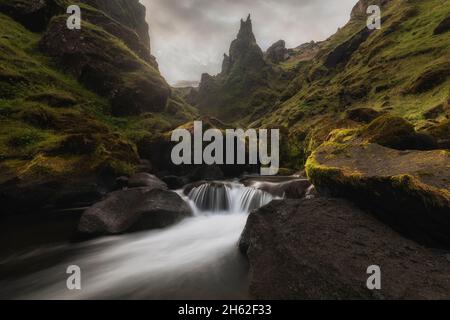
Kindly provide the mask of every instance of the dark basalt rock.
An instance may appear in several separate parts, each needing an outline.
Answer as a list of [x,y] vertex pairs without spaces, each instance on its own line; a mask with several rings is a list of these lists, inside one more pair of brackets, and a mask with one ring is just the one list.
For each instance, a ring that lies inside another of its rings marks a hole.
[[[240,249],[248,258],[250,266],[250,293],[252,298],[277,300],[292,299],[450,299],[450,265],[445,255],[425,248],[404,238],[372,216],[362,211],[345,200],[324,198],[317,198],[310,200],[277,200],[262,208],[251,213],[240,242]],[[368,278],[367,268],[375,264],[381,268],[381,290],[370,290],[365,286]]]
[[147,173],[138,173],[129,178],[128,182],[128,186],[132,188],[144,187],[152,189],[160,189],[165,190],[167,189],[167,185],[165,183],[155,176]]
[[151,188],[136,188],[127,190],[117,191],[110,194],[103,201],[96,204],[84,212],[81,218],[78,229],[83,234],[94,235],[117,234],[126,232],[167,227],[179,221],[184,218],[189,217],[192,213],[188,205],[176,193],[164,190]]
[[265,54],[265,58],[271,62],[277,64],[281,62],[285,61],[288,56],[288,51],[286,47],[286,44],[284,40],[279,40],[268,48]]
[[435,35],[439,35],[449,31],[450,29],[450,16],[448,16],[442,21],[441,21],[434,31],[433,34]]
[[354,52],[357,51],[361,44],[365,42],[369,37],[373,31],[366,28],[364,28],[350,39],[344,42],[338,46],[332,51],[328,55],[324,64],[328,68],[335,68],[339,66],[345,66],[351,58]]
[[406,236],[426,245],[437,247],[450,248],[450,194],[449,190],[450,172],[447,167],[450,162],[450,154],[444,150],[422,151],[400,151],[387,148],[374,144],[349,144],[325,143],[312,154],[306,165],[308,176],[321,194],[346,198],[374,211],[380,219]]

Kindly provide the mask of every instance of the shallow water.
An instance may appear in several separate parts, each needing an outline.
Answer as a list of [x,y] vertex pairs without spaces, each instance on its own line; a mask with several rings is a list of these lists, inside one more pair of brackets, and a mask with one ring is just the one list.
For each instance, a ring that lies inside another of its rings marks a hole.
[[[226,200],[230,203],[227,211],[219,211],[214,201],[208,201],[213,207],[199,210],[196,205],[196,199],[217,194],[204,187],[191,192],[191,199],[186,198],[194,210],[195,215],[172,227],[166,229],[97,239],[78,244],[64,244],[57,246],[36,248],[31,251],[0,262],[0,270],[8,270],[9,276],[0,282],[0,298],[13,299],[180,299],[247,299],[247,264],[237,247],[240,236],[247,220],[249,208],[271,202],[272,196],[232,183],[227,186]],[[66,281],[69,276],[66,271],[71,264],[81,267],[81,290],[67,290]]]

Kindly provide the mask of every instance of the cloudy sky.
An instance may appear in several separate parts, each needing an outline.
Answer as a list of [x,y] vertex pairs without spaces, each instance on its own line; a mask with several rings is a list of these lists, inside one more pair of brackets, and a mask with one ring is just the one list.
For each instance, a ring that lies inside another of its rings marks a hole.
[[245,18],[250,13],[252,17],[254,32],[259,45],[265,50],[274,42],[281,39],[285,40],[288,47],[295,47],[306,42],[324,40],[348,21],[352,7],[356,4],[357,0],[140,0],[147,8],[147,19],[150,25],[150,32],[152,47],[152,53],[156,56],[162,73],[171,84],[184,80],[199,80],[202,73],[217,74],[220,70],[223,54],[228,52],[230,44],[238,32],[240,19]]

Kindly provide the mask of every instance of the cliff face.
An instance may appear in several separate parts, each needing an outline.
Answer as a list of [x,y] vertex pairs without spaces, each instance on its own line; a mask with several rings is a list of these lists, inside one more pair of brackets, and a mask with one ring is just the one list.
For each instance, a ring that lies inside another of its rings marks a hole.
[[74,2],[63,0],[0,0],[0,133],[0,198],[6,211],[26,209],[20,207],[26,205],[32,208],[79,199],[96,197],[100,188],[110,188],[115,176],[132,173],[140,161],[140,144],[162,131],[168,130],[192,119],[194,110],[174,94],[158,70],[156,62],[150,53],[150,45],[144,7],[136,0],[87,0],[77,1],[82,10],[82,30],[69,30],[66,26],[66,8]]

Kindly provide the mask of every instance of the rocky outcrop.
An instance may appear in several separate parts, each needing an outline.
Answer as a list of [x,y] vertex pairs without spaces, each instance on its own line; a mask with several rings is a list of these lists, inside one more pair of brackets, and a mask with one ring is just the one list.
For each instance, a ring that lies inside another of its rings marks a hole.
[[[248,257],[250,268],[250,293],[252,298],[259,299],[401,299],[450,299],[450,264],[444,255],[425,248],[404,238],[372,216],[360,210],[345,200],[321,198],[310,200],[276,200],[264,207],[251,213],[240,242],[241,251]],[[369,290],[366,285],[369,276],[367,272],[368,266],[378,265],[381,270],[381,290]]]
[[84,212],[81,218],[78,229],[82,234],[93,235],[118,234],[131,231],[144,230],[167,227],[191,215],[191,210],[187,204],[176,193],[164,190],[149,187],[145,188],[137,188],[113,192],[106,197],[103,201],[96,204]]
[[354,52],[356,52],[361,45],[367,40],[372,32],[369,28],[364,28],[348,40],[344,42],[339,45],[329,53],[325,61],[324,65],[328,68],[335,68],[339,66],[344,66],[348,63],[352,56]]
[[[340,143],[375,143],[390,148],[401,150],[432,150],[438,148],[437,140],[431,135],[421,132],[417,132],[411,123],[400,117],[385,115],[377,118],[367,125],[354,129],[338,129],[331,132],[328,138],[328,141]],[[347,115],[355,120],[362,114],[351,112]]]
[[433,33],[435,35],[439,35],[449,31],[450,29],[450,16],[446,16],[448,17],[444,18],[435,29]]
[[30,30],[36,32],[40,32],[44,30],[52,17],[57,14],[61,14],[65,12],[64,8],[60,6],[57,0],[4,0],[0,2],[0,11],[12,17]]
[[308,175],[311,181],[321,193],[347,198],[365,207],[372,209],[378,214],[380,219],[409,237],[427,245],[443,247],[450,247],[450,172],[447,167],[450,162],[450,155],[448,151],[441,150],[429,151],[400,151],[383,147],[376,144],[351,144],[326,143],[315,151],[309,159],[306,166]]
[[268,48],[265,54],[265,58],[271,62],[277,64],[284,61],[289,57],[288,54],[288,49],[286,48],[286,44],[284,40],[279,40],[272,45]]
[[266,62],[263,52],[257,43],[252,28],[252,22],[250,16],[245,20],[241,20],[240,29],[235,40],[230,44],[229,55],[225,54],[222,65],[222,72],[215,76],[203,73],[198,92],[195,96],[191,95],[194,99],[190,100],[206,115],[213,116],[229,122],[237,120],[250,115],[255,112],[255,108],[263,110],[265,106],[271,105],[276,99],[279,89],[272,84],[279,78],[279,70],[272,67],[270,63]]
[[111,34],[86,24],[81,30],[69,30],[66,26],[66,18],[58,17],[51,21],[47,31],[41,40],[39,45],[42,51],[53,57],[58,58],[62,65],[83,84],[93,91],[109,99],[112,105],[112,111],[114,115],[134,115],[150,111],[163,111],[170,93],[170,88],[155,68],[144,61],[136,58],[128,48],[120,45]]
[[394,1],[390,0],[359,0],[355,6],[353,8],[351,14],[351,18],[354,19],[358,18],[362,18],[366,19],[367,15],[367,10],[370,5],[377,5],[381,7],[382,7]]

